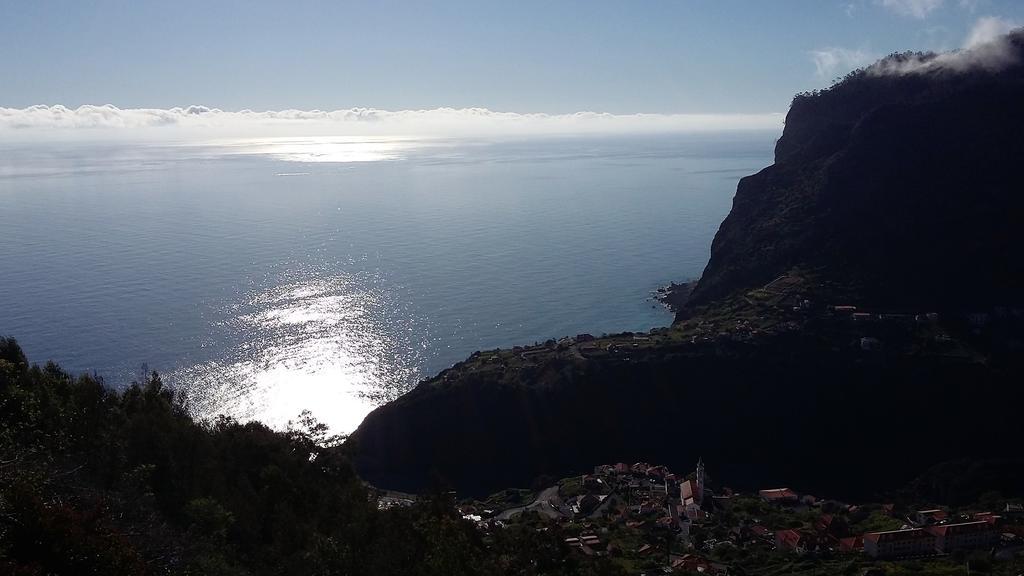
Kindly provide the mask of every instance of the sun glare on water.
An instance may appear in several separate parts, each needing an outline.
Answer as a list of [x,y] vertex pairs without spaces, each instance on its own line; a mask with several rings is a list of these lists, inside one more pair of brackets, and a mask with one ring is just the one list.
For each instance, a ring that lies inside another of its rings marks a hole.
[[415,140],[402,138],[357,138],[335,137],[303,137],[296,138],[243,139],[219,144],[221,148],[232,154],[262,155],[288,162],[317,163],[339,163],[370,162],[401,159],[405,153],[423,144]]
[[394,382],[415,379],[418,368],[408,349],[399,346],[386,337],[386,327],[377,312],[384,303],[380,294],[361,289],[349,278],[338,276],[298,282],[275,287],[256,294],[238,306],[221,328],[232,335],[245,335],[229,360],[204,363],[179,371],[174,379],[187,384],[191,411],[204,418],[226,413],[239,420],[257,420],[281,430],[304,410],[309,410],[336,433],[350,433],[374,407],[387,398],[381,396]]

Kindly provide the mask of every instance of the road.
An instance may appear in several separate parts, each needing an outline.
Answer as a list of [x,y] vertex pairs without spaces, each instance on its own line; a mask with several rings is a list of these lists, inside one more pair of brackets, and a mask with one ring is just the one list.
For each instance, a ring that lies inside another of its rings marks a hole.
[[[554,485],[541,491],[532,503],[524,506],[507,509],[498,514],[494,518],[501,521],[507,521],[513,517],[528,510],[535,511],[550,518],[559,518],[564,515],[555,507],[562,504],[561,499],[558,494],[558,486]],[[552,500],[555,505],[552,505]]]

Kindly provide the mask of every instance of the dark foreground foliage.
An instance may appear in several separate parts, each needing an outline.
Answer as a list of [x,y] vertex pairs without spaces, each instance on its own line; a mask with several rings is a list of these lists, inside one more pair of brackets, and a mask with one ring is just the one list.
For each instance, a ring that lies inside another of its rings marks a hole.
[[461,518],[443,492],[410,508],[381,511],[342,453],[326,438],[324,429],[308,416],[285,434],[256,423],[242,424],[225,417],[213,423],[194,422],[155,372],[121,393],[110,390],[93,376],[71,376],[52,363],[30,366],[15,340],[0,338],[0,573],[22,575],[63,574],[76,575],[192,574],[196,575],[297,574],[571,574],[599,572],[565,547],[557,533],[508,531],[489,536]]

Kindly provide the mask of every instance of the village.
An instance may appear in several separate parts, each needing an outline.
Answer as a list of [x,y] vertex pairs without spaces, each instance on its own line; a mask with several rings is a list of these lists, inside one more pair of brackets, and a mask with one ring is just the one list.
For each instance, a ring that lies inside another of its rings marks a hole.
[[[798,492],[788,487],[771,487],[744,493],[708,481],[702,460],[691,473],[679,476],[663,466],[644,463],[599,465],[589,474],[567,478],[539,491],[508,490],[487,499],[461,502],[458,510],[485,533],[520,524],[540,531],[559,530],[566,545],[587,556],[605,557],[635,574],[713,574],[800,573],[799,568],[830,566],[836,570],[817,573],[888,574],[919,570],[958,569],[965,563],[1012,563],[1015,569],[1024,566],[1019,556],[1024,549],[1024,509],[1017,499],[986,503],[989,507],[913,507],[898,503],[851,504]],[[393,498],[380,504],[384,507],[411,503]]]
[[[659,464],[619,463],[596,466],[592,472],[531,490],[507,490],[482,500],[461,502],[460,512],[485,532],[523,525],[539,531],[557,530],[565,544],[585,556],[608,559],[634,574],[945,574],[986,573],[985,566],[1007,569],[999,574],[1024,575],[1024,511],[1020,500],[985,501],[961,508],[923,501],[899,501],[853,504],[780,486],[767,486],[755,491],[735,491],[720,483],[710,483],[702,461],[690,473],[678,474]],[[876,309],[836,299],[816,298],[817,287],[799,274],[789,274],[673,325],[644,332],[594,336],[581,334],[527,346],[478,352],[439,377],[444,382],[462,372],[494,372],[507,379],[522,380],[548,362],[630,363],[668,352],[684,355],[764,346],[772,336],[814,334],[831,351],[871,363],[896,355],[937,356],[952,362],[974,362],[1024,349],[1020,336],[1024,309],[993,309],[980,312],[940,313],[923,309]],[[407,505],[413,497],[399,497],[381,505]],[[1005,351],[988,348],[990,341],[1008,342]]]

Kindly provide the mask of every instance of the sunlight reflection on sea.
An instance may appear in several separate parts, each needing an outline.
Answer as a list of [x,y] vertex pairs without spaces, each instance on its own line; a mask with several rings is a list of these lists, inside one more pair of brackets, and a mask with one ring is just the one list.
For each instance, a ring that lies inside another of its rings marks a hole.
[[213,361],[186,368],[173,375],[174,380],[188,383],[190,409],[199,414],[229,414],[240,420],[257,419],[273,427],[282,428],[304,410],[310,410],[336,432],[350,432],[377,405],[398,395],[395,383],[414,379],[421,372],[415,348],[395,340],[393,320],[386,326],[382,325],[381,308],[388,305],[382,291],[366,291],[352,278],[336,275],[279,285],[257,293],[230,311],[234,315],[221,327],[241,337],[242,344],[228,354],[229,361]]
[[424,147],[425,141],[393,137],[383,138],[308,137],[301,138],[278,138],[244,139],[216,143],[216,147],[221,153],[249,155],[259,155],[290,162],[317,163],[337,163],[370,162],[402,159],[410,150]]

